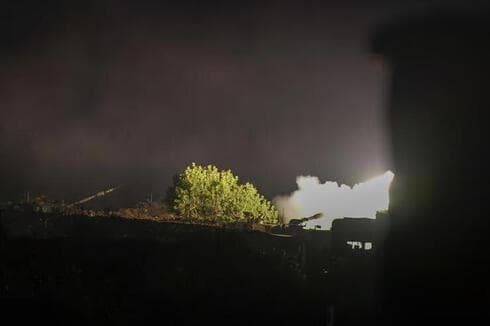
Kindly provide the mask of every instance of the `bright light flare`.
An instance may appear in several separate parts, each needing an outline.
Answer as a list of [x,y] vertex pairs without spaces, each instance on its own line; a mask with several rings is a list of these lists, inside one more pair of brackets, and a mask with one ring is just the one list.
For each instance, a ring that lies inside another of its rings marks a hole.
[[389,204],[389,188],[394,176],[390,170],[381,175],[373,178],[365,182],[357,184],[352,187],[343,184],[339,186],[337,182],[328,181],[322,184],[317,177],[311,176],[301,176],[297,177],[296,181],[298,189],[289,196],[278,196],[273,201],[285,223],[292,219],[296,219],[314,215],[318,213],[323,213],[323,217],[319,219],[308,222],[306,227],[312,227],[315,225],[320,225],[322,229],[330,229],[333,219],[347,217],[354,217],[375,218],[377,211],[386,210]]

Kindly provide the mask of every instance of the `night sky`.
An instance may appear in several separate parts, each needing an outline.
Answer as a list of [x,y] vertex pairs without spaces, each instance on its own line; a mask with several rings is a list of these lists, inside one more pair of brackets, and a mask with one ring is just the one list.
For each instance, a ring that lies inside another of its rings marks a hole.
[[333,180],[349,184],[362,181],[392,168],[385,122],[388,70],[369,50],[369,37],[376,25],[400,13],[423,9],[437,1],[372,1],[332,1],[321,4],[307,4],[303,1],[248,1],[241,5],[227,1],[179,1],[179,5],[145,1],[21,1],[2,7],[0,34],[0,201],[18,198],[23,192],[42,193],[57,199],[69,200],[119,184],[125,185],[125,192],[119,198],[122,204],[132,204],[152,193],[156,196],[164,193],[173,176],[192,162],[204,164],[212,163],[233,171],[244,181],[251,181],[268,197],[294,190],[296,176],[302,174],[316,175],[322,180]]

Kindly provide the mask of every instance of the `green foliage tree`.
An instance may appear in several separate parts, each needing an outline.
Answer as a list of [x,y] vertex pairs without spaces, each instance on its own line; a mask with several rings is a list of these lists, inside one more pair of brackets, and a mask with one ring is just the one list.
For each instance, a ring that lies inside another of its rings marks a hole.
[[206,222],[228,223],[233,222],[242,221],[274,224],[278,222],[278,213],[275,207],[259,193],[255,187],[250,183],[238,184],[238,177],[233,175],[230,170],[220,171],[216,166],[210,165],[205,167],[192,163],[179,177],[175,186],[174,208],[179,215],[185,218]]

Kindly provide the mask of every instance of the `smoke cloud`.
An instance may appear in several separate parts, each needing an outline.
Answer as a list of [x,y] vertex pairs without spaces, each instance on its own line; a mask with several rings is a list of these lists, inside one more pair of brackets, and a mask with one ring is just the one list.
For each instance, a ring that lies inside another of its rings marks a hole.
[[337,182],[328,181],[322,184],[316,176],[301,176],[297,177],[296,181],[298,189],[288,196],[276,196],[273,201],[278,210],[283,222],[286,223],[293,219],[301,218],[311,216],[318,213],[323,213],[323,217],[318,219],[307,222],[307,227],[312,227],[316,225],[320,225],[322,229],[330,229],[333,220],[337,218],[349,217],[366,218],[375,218],[377,211],[388,209],[389,199],[389,187],[393,179],[394,175],[390,170],[383,174],[365,182],[357,184],[352,187],[343,184],[339,186]]

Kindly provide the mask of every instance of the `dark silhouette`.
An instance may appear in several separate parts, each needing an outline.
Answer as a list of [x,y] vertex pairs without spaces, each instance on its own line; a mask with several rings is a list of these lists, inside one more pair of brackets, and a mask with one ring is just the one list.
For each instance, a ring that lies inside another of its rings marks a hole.
[[[336,325],[364,324],[377,319],[376,282],[376,249],[383,228],[377,221],[365,219],[335,220],[333,231],[306,230],[298,226],[284,236],[240,228],[219,228],[181,223],[134,220],[112,217],[66,216],[29,211],[8,211],[0,218],[0,224],[4,232],[4,240],[0,249],[0,298],[3,303],[2,313],[22,321],[36,315],[35,319],[57,324],[75,323],[135,323],[141,320],[177,325],[210,322],[217,324],[326,324],[334,320]],[[368,240],[373,246],[364,254],[360,254],[345,245],[350,240]]]
[[105,217],[65,216],[32,212],[18,212],[8,211],[0,220],[6,236],[0,249],[0,286],[1,314],[19,322],[32,319],[53,324],[86,324],[101,323],[134,324],[142,321],[173,325],[216,324],[297,324],[302,322],[326,324],[327,315],[326,284],[317,266],[328,257],[328,238],[321,232],[303,237],[280,238],[261,232],[186,224],[158,222]]
[[391,91],[389,113],[395,170],[395,177],[391,189],[390,200],[391,230],[385,246],[385,305],[388,318],[387,325],[414,324],[488,324],[490,298],[489,249],[488,240],[490,229],[487,195],[489,162],[488,157],[489,121],[490,51],[488,42],[490,33],[490,17],[487,12],[476,15],[444,12],[435,12],[427,16],[410,19],[387,26],[377,33],[373,43],[376,52],[383,55],[392,69]]

